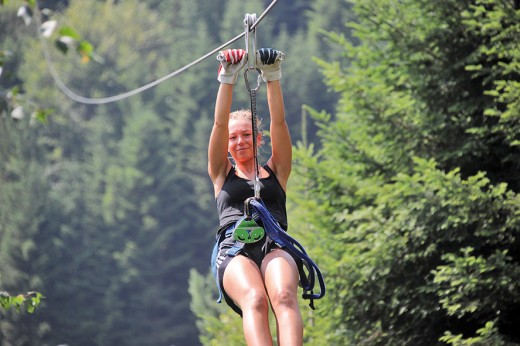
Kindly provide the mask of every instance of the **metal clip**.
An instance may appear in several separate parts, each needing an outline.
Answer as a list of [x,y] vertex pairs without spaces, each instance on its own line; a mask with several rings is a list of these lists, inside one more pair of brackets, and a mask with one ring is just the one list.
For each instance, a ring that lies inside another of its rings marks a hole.
[[253,219],[252,218],[252,210],[250,202],[255,199],[257,198],[255,197],[248,197],[244,202],[244,212],[246,219],[247,220]]
[[[257,91],[260,86],[262,80],[261,75],[261,70],[258,68],[246,68],[244,71],[244,78],[247,90],[251,93],[253,91]],[[257,79],[257,84],[255,88],[252,88],[249,81],[248,76],[247,78],[248,72],[253,72],[253,71],[257,73],[258,74]]]

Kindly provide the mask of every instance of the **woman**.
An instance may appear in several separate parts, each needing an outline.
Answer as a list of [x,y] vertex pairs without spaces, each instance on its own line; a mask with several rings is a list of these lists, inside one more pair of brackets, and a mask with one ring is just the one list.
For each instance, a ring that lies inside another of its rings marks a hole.
[[[289,132],[285,119],[284,104],[280,82],[283,53],[269,48],[259,50],[256,55],[257,65],[261,70],[263,79],[267,84],[267,99],[269,107],[272,154],[265,165],[257,167],[254,152],[251,113],[247,111],[231,112],[233,87],[239,72],[246,64],[247,56],[243,50],[228,50],[220,53],[218,58],[221,62],[217,79],[221,82],[216,99],[214,123],[210,138],[208,152],[208,172],[213,184],[220,221],[219,240],[214,258],[214,271],[220,289],[228,304],[242,315],[244,335],[248,345],[272,345],[268,319],[269,304],[271,304],[277,323],[278,345],[303,345],[303,323],[298,303],[297,292],[299,280],[298,268],[292,256],[272,242],[267,235],[257,243],[245,244],[234,256],[227,253],[236,244],[232,232],[237,222],[244,214],[244,201],[255,194],[252,189],[256,169],[259,173],[261,190],[259,195],[269,211],[283,228],[287,230],[287,218],[285,206],[285,191],[291,170],[292,146]],[[258,130],[257,143],[261,143],[261,134]]]

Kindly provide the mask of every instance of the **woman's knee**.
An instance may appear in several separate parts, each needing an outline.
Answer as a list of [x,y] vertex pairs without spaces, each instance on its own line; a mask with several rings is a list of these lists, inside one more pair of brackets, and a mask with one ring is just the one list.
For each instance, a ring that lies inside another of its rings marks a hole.
[[296,293],[289,289],[281,288],[271,292],[270,299],[271,303],[274,309],[281,308],[293,308],[298,306],[298,301]]
[[243,298],[242,303],[242,309],[249,309],[257,311],[264,312],[268,311],[269,305],[269,300],[265,291],[254,288],[251,288]]

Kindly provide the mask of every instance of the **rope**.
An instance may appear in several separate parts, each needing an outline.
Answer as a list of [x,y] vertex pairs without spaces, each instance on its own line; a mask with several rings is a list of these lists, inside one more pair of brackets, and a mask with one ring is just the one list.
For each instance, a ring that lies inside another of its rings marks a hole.
[[[304,248],[299,242],[282,229],[267,209],[262,200],[258,199],[249,199],[250,202],[261,221],[268,236],[279,245],[283,247],[294,256],[300,259],[308,272],[307,278],[300,272],[300,283],[304,291],[302,298],[310,300],[310,305],[314,310],[313,300],[322,298],[326,292],[326,288],[323,276],[317,264],[309,257]],[[314,293],[313,291],[316,281],[317,278],[320,289],[320,293]]]
[[[38,36],[42,45],[42,50],[50,73],[56,85],[66,96],[75,101],[81,103],[93,105],[99,105],[118,101],[133,96],[151,88],[181,73],[211,56],[246,35],[245,31],[225,43],[190,63],[171,73],[133,90],[109,97],[95,98],[84,97],[76,93],[72,90],[61,80],[52,60],[52,58],[45,40],[45,39],[39,29],[38,32]],[[265,16],[277,2],[279,0],[273,0],[271,4],[267,7],[257,20],[249,27],[249,31],[254,30]],[[35,5],[36,19],[37,27],[40,28],[42,24],[40,18],[41,14],[36,0]]]

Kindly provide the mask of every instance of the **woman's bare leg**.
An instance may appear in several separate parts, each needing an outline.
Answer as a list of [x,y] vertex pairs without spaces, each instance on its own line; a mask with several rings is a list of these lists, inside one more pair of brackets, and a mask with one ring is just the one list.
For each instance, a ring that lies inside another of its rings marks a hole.
[[225,270],[223,280],[224,290],[230,297],[241,309],[243,313],[243,327],[245,340],[248,346],[272,346],[272,338],[269,327],[268,315],[269,309],[269,302],[261,273],[257,265],[250,259],[242,255],[238,255],[230,261]]
[[299,279],[299,273],[294,259],[286,252],[280,249],[276,249],[269,253],[265,258],[262,264],[262,271],[264,278],[265,285],[277,322],[277,327],[281,326],[283,328],[278,328],[278,340],[279,346],[299,346],[303,345],[303,323],[301,314],[299,308],[297,294]]

